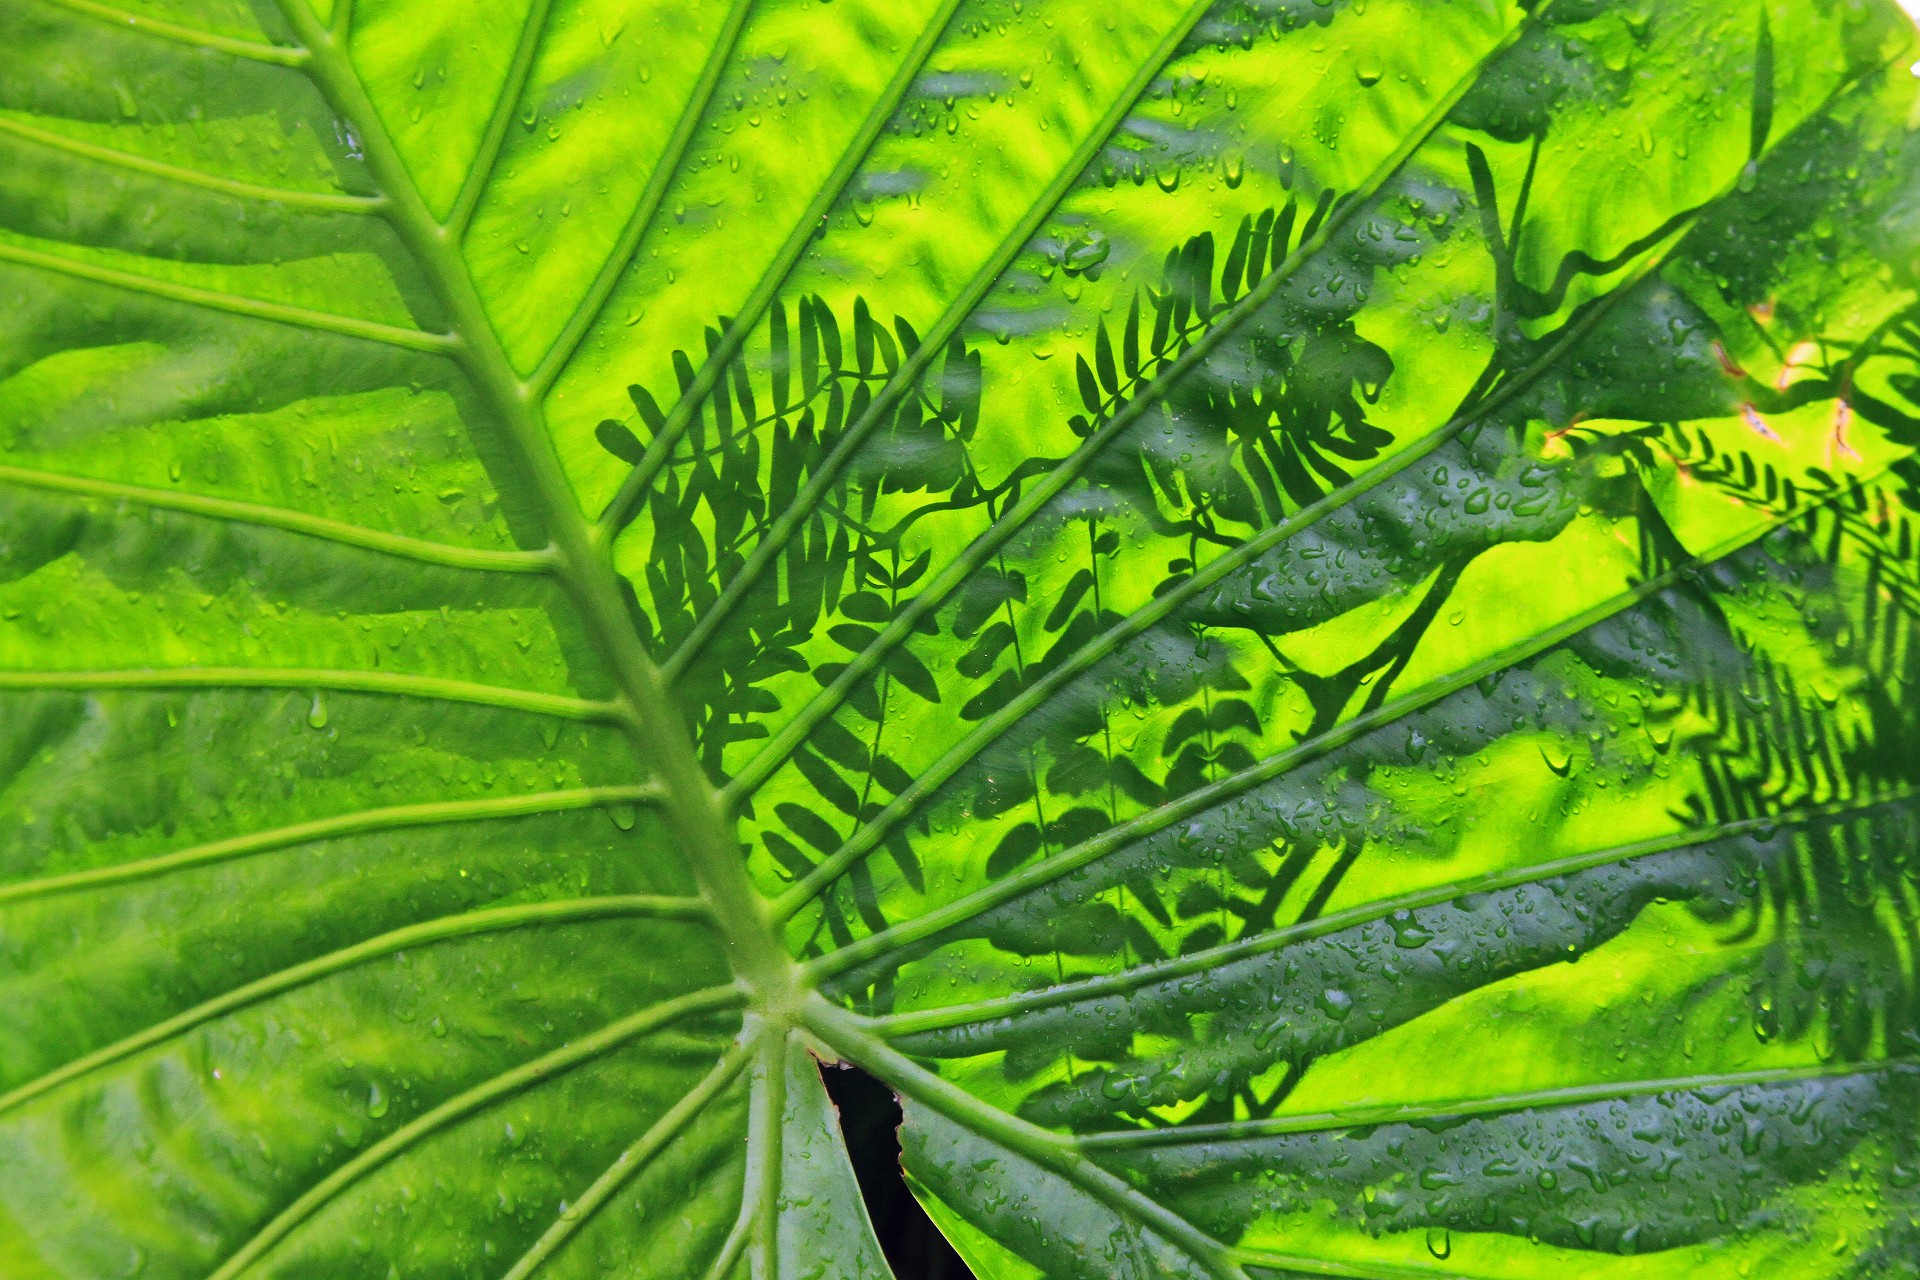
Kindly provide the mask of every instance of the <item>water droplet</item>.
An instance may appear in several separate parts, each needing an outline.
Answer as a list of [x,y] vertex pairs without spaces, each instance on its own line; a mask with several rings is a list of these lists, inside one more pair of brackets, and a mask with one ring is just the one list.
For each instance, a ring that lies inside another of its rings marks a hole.
[[367,1114],[370,1118],[377,1119],[384,1117],[387,1113],[389,1108],[389,1099],[377,1081],[371,1085],[367,1104]]
[[637,823],[637,809],[635,805],[628,803],[609,805],[607,812],[614,825],[621,831],[632,831]]
[[1444,1260],[1450,1257],[1451,1251],[1450,1231],[1445,1228],[1429,1227],[1426,1232],[1426,1246],[1431,1255],[1437,1259]]
[[1388,922],[1393,931],[1396,946],[1405,949],[1417,949],[1433,939],[1433,933],[1421,925],[1410,910],[1401,910],[1392,913]]
[[307,718],[307,722],[310,727],[316,729],[324,729],[329,722],[329,715],[323,692],[314,691]]
[[1371,88],[1383,78],[1383,70],[1377,58],[1371,55],[1364,55],[1357,63],[1355,69],[1356,78],[1362,87]]
[[1330,988],[1322,991],[1315,1001],[1328,1016],[1335,1021],[1342,1021],[1353,1012],[1354,1002],[1353,997],[1345,991],[1335,988]]

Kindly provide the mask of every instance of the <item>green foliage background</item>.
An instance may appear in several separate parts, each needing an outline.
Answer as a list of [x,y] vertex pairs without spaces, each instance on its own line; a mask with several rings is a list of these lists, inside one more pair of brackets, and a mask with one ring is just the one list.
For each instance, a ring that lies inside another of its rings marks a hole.
[[1912,24],[1888,0],[1143,0],[0,0],[0,1278],[885,1277],[813,1059],[853,1060],[903,1094],[912,1186],[982,1278],[1898,1277],[1920,1256],[1920,709],[1920,276],[1920,114]]

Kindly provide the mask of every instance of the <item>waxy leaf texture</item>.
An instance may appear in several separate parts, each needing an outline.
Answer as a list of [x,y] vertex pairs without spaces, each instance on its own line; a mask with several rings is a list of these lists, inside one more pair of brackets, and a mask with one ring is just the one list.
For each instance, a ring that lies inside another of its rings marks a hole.
[[902,1096],[909,1185],[982,1280],[1896,1280],[1920,1263],[1920,50],[1892,0],[0,0],[0,1280],[886,1280],[819,1063],[851,1061]]

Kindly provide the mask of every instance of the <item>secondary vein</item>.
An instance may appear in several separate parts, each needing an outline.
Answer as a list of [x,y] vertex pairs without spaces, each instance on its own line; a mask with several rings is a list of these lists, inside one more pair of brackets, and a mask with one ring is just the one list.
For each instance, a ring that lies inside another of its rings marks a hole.
[[115,885],[294,847],[357,835],[567,811],[607,805],[648,803],[659,799],[659,787],[650,785],[581,788],[520,795],[389,806],[333,816],[265,831],[253,832],[125,863],[0,885],[0,906],[24,900]]
[[512,60],[499,88],[478,150],[452,206],[442,225],[447,236],[456,243],[464,237],[474,212],[495,170],[514,112],[525,88],[542,41],[551,6],[551,0],[532,0],[525,18]]
[[459,345],[453,335],[406,328],[179,283],[0,242],[0,259],[169,301],[196,305],[240,316],[341,335],[434,354],[447,354]]
[[703,1111],[735,1079],[759,1044],[745,1039],[734,1043],[702,1080],[655,1121],[642,1136],[626,1147],[583,1193],[579,1194],[503,1276],[501,1280],[526,1280],[549,1260]]
[[0,690],[61,691],[228,689],[319,689],[409,697],[472,704],[574,720],[625,723],[627,714],[621,704],[446,678],[370,671],[301,668],[179,667],[137,669],[50,671],[0,671]]
[[121,501],[233,522],[288,531],[360,549],[446,567],[515,573],[548,572],[555,566],[552,550],[496,550],[458,546],[365,527],[330,518],[263,504],[0,464],[0,482],[112,501]]
[[[971,542],[858,655],[744,766],[724,790],[727,803],[737,806],[771,776],[823,718],[833,713],[855,684],[909,638],[923,621],[1094,460],[1100,451],[1164,396],[1167,389],[1200,364],[1343,226],[1370,193],[1388,180],[1435,130],[1475,80],[1482,65],[1512,43],[1526,26],[1521,23],[1438,100],[1425,119],[1324,222],[1320,229],[1200,338],[1159,378],[1051,470],[985,532]],[[778,911],[790,912],[797,894],[789,890]]]
[[1065,1179],[1118,1215],[1152,1230],[1219,1280],[1250,1280],[1224,1245],[1086,1157],[1069,1140],[995,1108],[917,1064],[866,1031],[855,1017],[815,996],[802,1013],[807,1028],[834,1051],[856,1061],[895,1090],[960,1125]]
[[407,926],[289,967],[204,1002],[45,1073],[0,1095],[0,1116],[54,1090],[225,1015],[308,984],[405,949],[490,932],[548,924],[564,924],[627,916],[691,920],[706,919],[704,906],[693,900],[645,895],[629,895],[520,904],[454,915]]
[[165,41],[227,54],[249,60],[289,67],[299,67],[306,61],[306,52],[301,49],[230,37],[132,12],[94,0],[42,0],[47,4]]
[[727,326],[717,347],[704,360],[691,384],[674,405],[641,461],[634,467],[600,517],[594,529],[596,544],[605,545],[623,527],[682,437],[688,425],[764,315],[796,263],[872,147],[937,44],[960,0],[944,0],[932,17],[808,206],[762,275],[736,317]]
[[1080,1135],[1073,1140],[1076,1147],[1089,1151],[1251,1140],[1266,1137],[1320,1133],[1355,1128],[1568,1107],[1654,1095],[1782,1084],[1895,1070],[1916,1065],[1915,1058],[1899,1057],[1861,1062],[1822,1062],[1786,1067],[1609,1083],[1596,1083],[1431,1103],[1371,1105],[1250,1120],[1155,1129],[1112,1130]]
[[1087,169],[1197,23],[1212,6],[1214,0],[1198,0],[1167,33],[1051,181],[1006,234],[970,280],[946,306],[926,335],[839,441],[786,510],[782,512],[662,668],[670,680],[682,674],[791,539],[833,489],[871,433],[890,417],[896,402],[910,390]]
[[729,985],[687,994],[621,1019],[588,1036],[500,1074],[455,1096],[388,1135],[333,1171],[280,1212],[211,1273],[207,1280],[232,1280],[305,1221],[358,1182],[432,1135],[517,1093],[543,1083],[677,1021],[739,1003],[743,995],[735,988]]
[[734,0],[687,102],[636,206],[587,291],[527,382],[534,399],[542,399],[570,360],[603,309],[651,225],[713,97],[726,63],[730,58],[755,0]]
[[1007,996],[871,1018],[870,1023],[878,1033],[892,1037],[1012,1017],[1040,1009],[1129,993],[1142,987],[1214,971],[1236,961],[1383,919],[1396,913],[1440,905],[1460,897],[1527,886],[1590,869],[1695,848],[1723,840],[1828,820],[1843,821],[1914,801],[1920,793],[1910,790],[1866,800],[1840,801],[1762,816],[1680,830],[1665,836],[1589,851],[1519,868],[1453,879],[1419,890],[1371,902],[1151,964]]
[[250,200],[275,203],[320,212],[367,214],[379,211],[384,203],[380,197],[311,191],[258,184],[151,159],[144,156],[96,144],[32,125],[7,115],[0,115],[0,131],[47,149],[56,150],[105,165],[179,184]]
[[[1620,613],[1674,585],[1696,570],[1747,546],[1806,513],[1806,508],[1747,530],[1670,569],[1519,642],[1502,649],[1234,773],[1159,806],[924,915],[867,936],[809,963],[804,970],[811,979],[827,976],[931,936],[1095,862],[1113,852],[1322,757],[1360,737],[1554,647],[1591,626]],[[1851,489],[1837,489],[1809,509],[1849,495]]]

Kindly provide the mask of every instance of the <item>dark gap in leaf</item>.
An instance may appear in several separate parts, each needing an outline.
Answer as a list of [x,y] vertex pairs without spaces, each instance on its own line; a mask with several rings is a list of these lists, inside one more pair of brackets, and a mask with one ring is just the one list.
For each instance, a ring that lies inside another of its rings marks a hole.
[[899,1136],[902,1114],[898,1099],[885,1085],[857,1066],[821,1066],[826,1091],[837,1108],[842,1133],[861,1193],[882,1251],[897,1280],[974,1280],[973,1274],[907,1187],[902,1169]]

